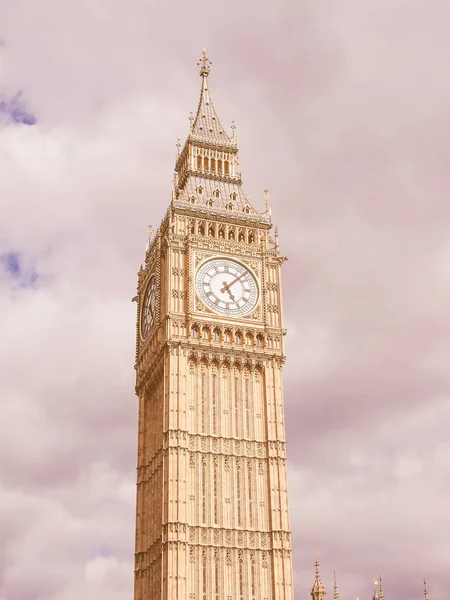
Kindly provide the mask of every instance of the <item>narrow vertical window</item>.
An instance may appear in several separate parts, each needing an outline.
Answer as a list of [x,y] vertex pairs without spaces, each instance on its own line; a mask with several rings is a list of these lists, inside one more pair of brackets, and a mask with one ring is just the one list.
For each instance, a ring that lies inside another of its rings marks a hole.
[[253,501],[252,484],[253,486],[252,468],[250,464],[248,466],[248,489],[249,511],[249,525],[252,529],[253,525]]
[[247,437],[250,438],[250,425],[249,404],[249,382],[248,378],[245,378],[245,403],[246,417],[246,421]]
[[237,463],[236,476],[236,494],[237,516],[237,524],[240,528],[241,524],[241,480],[240,465],[241,464]]
[[251,584],[252,594],[252,598],[255,598],[256,593],[255,592],[255,572],[254,561],[252,561],[251,570]]
[[201,479],[202,483],[202,523],[206,523],[206,470],[205,459],[202,459]]
[[234,391],[235,399],[235,434],[237,438],[239,434],[239,405],[238,384],[238,379],[239,378],[235,377],[235,387]]
[[219,596],[219,560],[218,555],[215,560],[215,594],[216,600],[218,600]]
[[213,483],[214,506],[214,520],[215,524],[218,524],[218,482],[217,465],[215,462],[214,466]]
[[204,170],[209,170],[209,159],[208,157],[204,157]]
[[206,413],[205,404],[205,376],[203,373],[201,376],[201,425],[202,433],[206,432],[205,431],[205,411]]
[[224,161],[224,174],[227,175],[229,174],[229,163],[228,161]]
[[203,600],[206,600],[207,594],[207,563],[206,556],[203,556],[202,564],[203,576]]
[[216,433],[216,377],[215,373],[212,377],[212,434],[215,435]]
[[240,599],[243,599],[244,593],[244,576],[243,569],[242,558],[240,558],[239,563],[239,591]]
[[197,168],[200,169],[201,169],[202,165],[202,158],[201,156],[197,156]]

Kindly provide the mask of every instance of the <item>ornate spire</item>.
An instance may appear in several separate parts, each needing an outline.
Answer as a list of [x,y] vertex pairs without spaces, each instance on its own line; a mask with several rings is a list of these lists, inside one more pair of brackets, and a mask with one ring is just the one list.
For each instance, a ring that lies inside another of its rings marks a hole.
[[373,599],[371,600],[380,600],[377,587],[379,584],[378,580],[374,577],[373,582],[374,586]]
[[340,600],[337,584],[336,577],[336,572],[334,572],[334,591],[333,600]]
[[211,63],[204,49],[198,63],[202,83],[197,111],[195,118],[191,112],[189,134],[181,150],[178,142],[175,168],[176,176],[173,193],[173,206],[191,210],[196,213],[215,214],[223,213],[228,217],[239,218],[246,221],[271,223],[270,213],[262,213],[253,206],[243,190],[236,136],[229,137],[222,126],[212,101],[208,87],[208,80]]
[[[321,579],[319,569],[319,563],[316,557],[315,566],[315,581],[311,591],[311,596],[312,600],[326,600],[326,589]],[[320,552],[316,551],[316,556],[317,558]]]
[[427,587],[426,580],[425,577],[423,581],[424,585],[424,600],[429,600],[428,597]]
[[202,84],[199,102],[196,116],[191,129],[191,136],[201,141],[207,141],[221,145],[236,146],[235,141],[226,134],[220,122],[212,101],[208,87],[207,80],[210,70],[211,63],[206,54],[206,50],[203,48],[201,57],[198,63],[200,67],[200,75],[202,78]]
[[380,574],[379,577],[379,599],[381,600],[385,600],[384,597],[384,591],[382,587],[382,579]]

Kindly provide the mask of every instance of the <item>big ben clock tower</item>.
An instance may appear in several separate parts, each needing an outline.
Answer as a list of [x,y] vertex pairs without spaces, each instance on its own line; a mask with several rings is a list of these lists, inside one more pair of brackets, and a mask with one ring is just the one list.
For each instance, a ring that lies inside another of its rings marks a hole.
[[209,61],[204,50],[199,64],[202,84],[197,113],[176,163],[175,187],[170,205],[160,227],[147,248],[145,266],[138,271],[138,307],[136,364],[139,411],[135,574],[135,600],[293,600],[290,530],[288,509],[282,375],[284,356],[280,268],[284,259],[279,255],[277,235],[274,242],[270,237],[271,219],[269,211],[261,213],[252,205],[242,189],[236,140],[226,133],[219,120],[208,89]]

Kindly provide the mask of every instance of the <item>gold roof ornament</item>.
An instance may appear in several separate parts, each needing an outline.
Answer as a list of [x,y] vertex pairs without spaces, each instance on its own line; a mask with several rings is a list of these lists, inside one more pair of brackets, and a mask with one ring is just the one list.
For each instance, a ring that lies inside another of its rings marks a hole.
[[385,600],[384,597],[384,591],[382,587],[382,579],[380,574],[379,577],[379,599],[381,600]]
[[202,56],[201,56],[197,65],[201,67],[200,72],[201,77],[205,77],[205,78],[209,75],[210,69],[212,62],[208,59],[207,55],[207,51],[204,47],[202,50]]

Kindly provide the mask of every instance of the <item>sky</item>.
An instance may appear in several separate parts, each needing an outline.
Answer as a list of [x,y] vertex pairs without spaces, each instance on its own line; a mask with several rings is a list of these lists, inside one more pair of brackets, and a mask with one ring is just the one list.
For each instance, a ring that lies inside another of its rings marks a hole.
[[265,188],[269,189],[273,220],[279,228],[281,252],[289,258],[283,266],[287,362],[284,375],[294,573],[296,599],[307,598],[314,579],[315,548],[320,550],[321,575],[331,597],[335,569],[342,599],[371,599],[374,576],[381,574],[387,600],[420,600],[425,575],[431,600],[447,600],[450,583],[450,217],[450,39],[448,35],[450,3],[442,0],[291,0],[170,3],[153,0],[40,0],[0,1],[0,600],[123,600],[132,598],[137,422],[134,369],[137,270],[144,259],[148,225],[158,226],[170,201],[177,139],[187,137],[190,111],[196,110],[200,88],[197,61],[204,46],[211,60],[210,90],[223,125],[236,123],[245,193],[263,210]]

